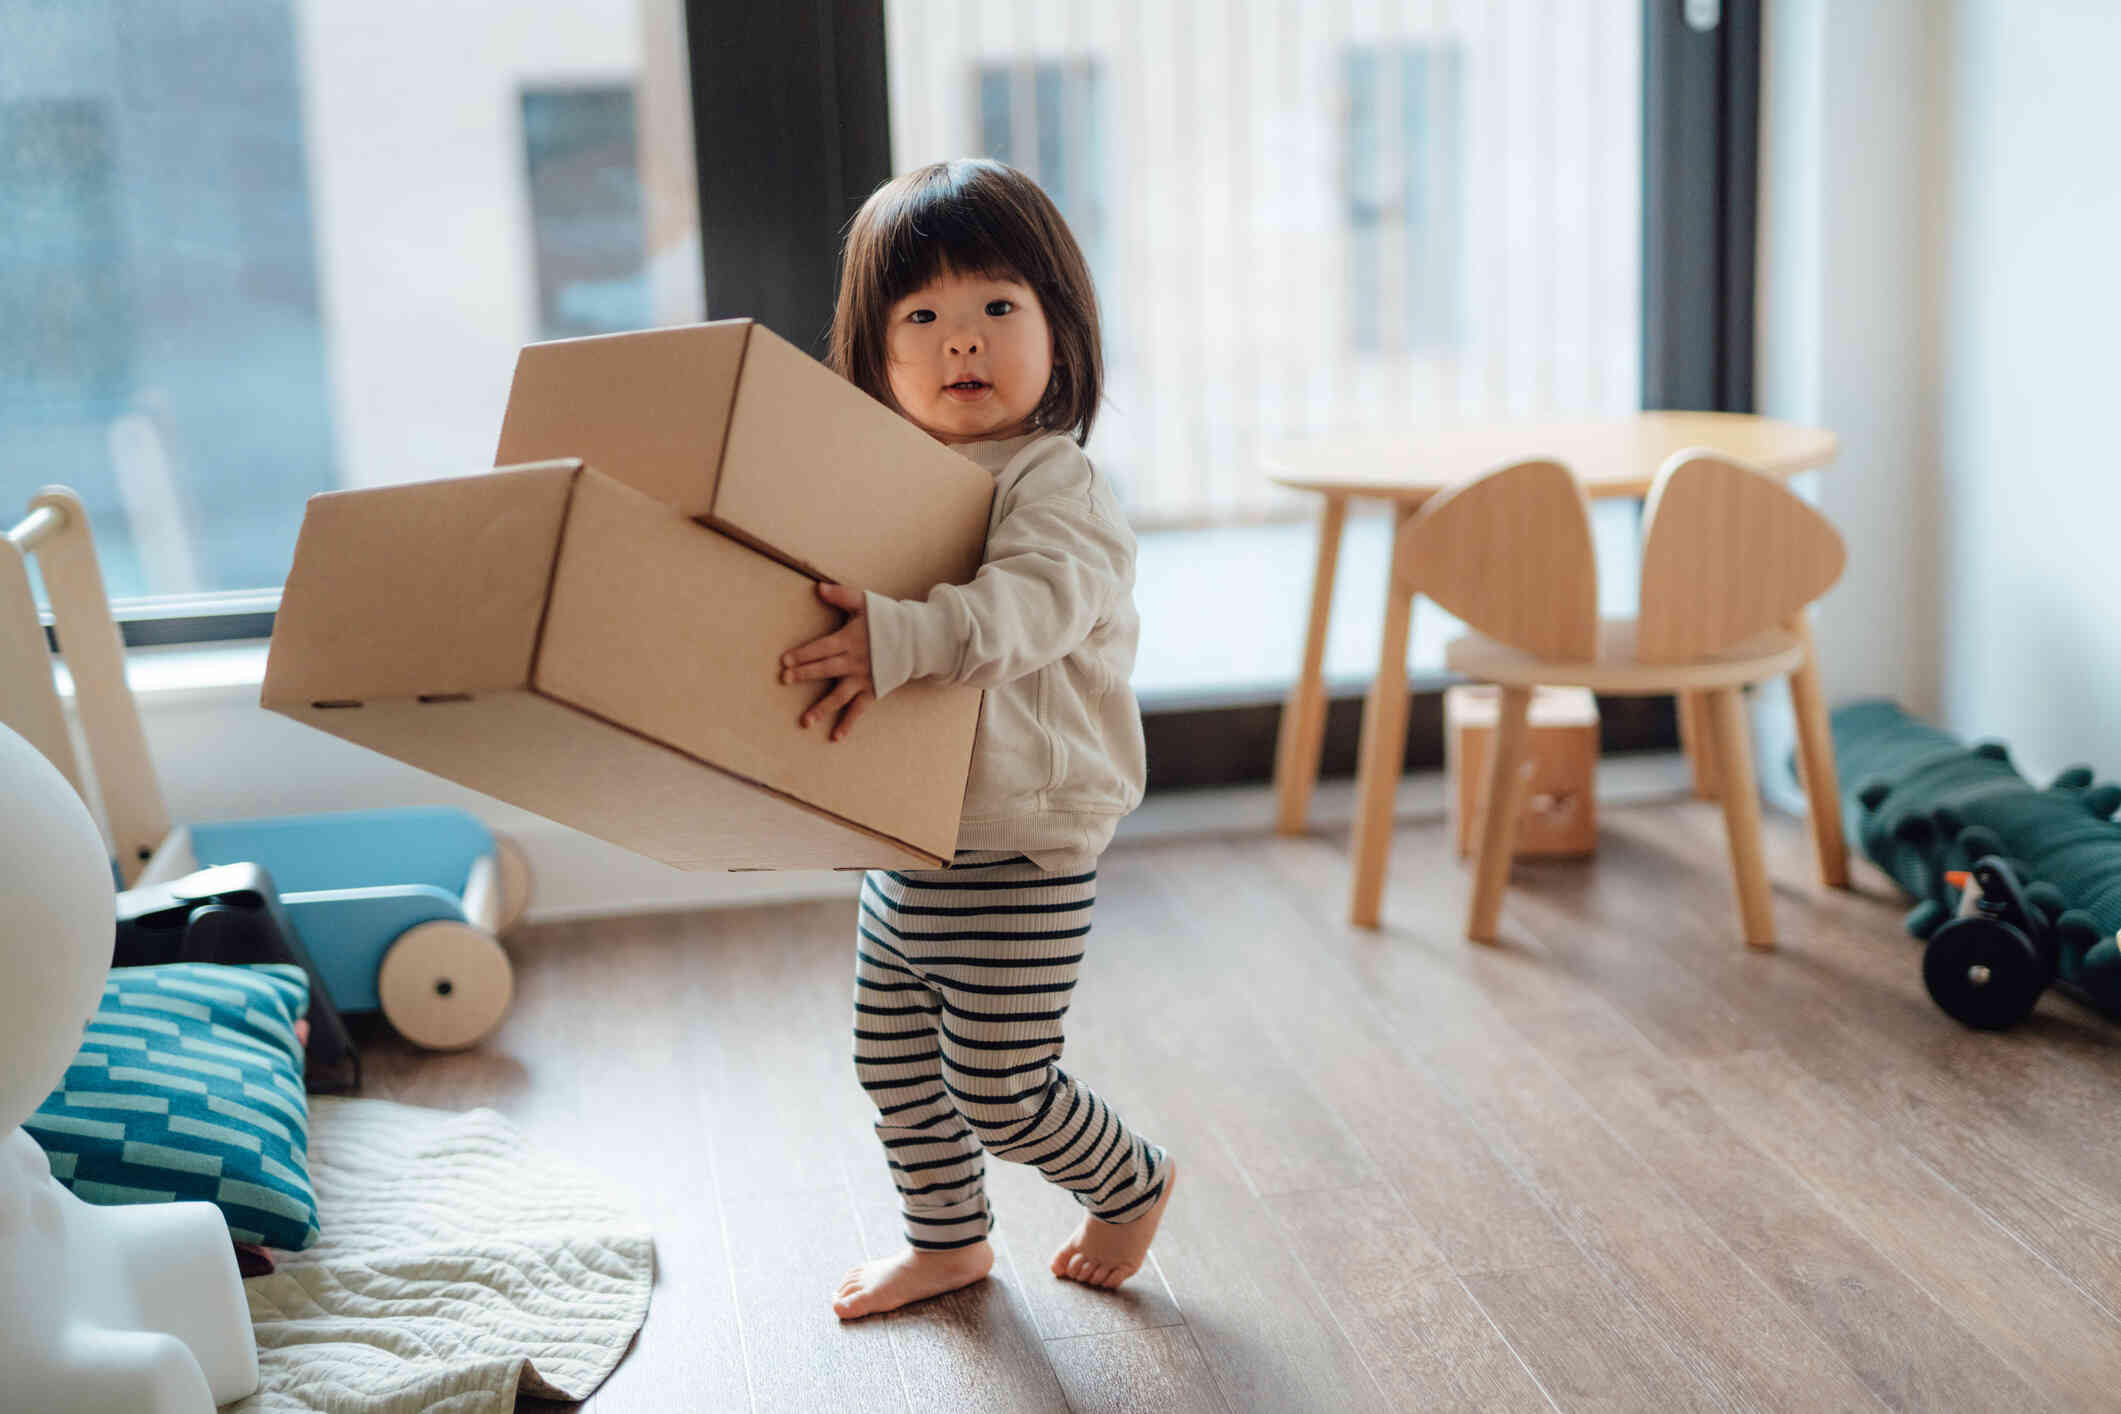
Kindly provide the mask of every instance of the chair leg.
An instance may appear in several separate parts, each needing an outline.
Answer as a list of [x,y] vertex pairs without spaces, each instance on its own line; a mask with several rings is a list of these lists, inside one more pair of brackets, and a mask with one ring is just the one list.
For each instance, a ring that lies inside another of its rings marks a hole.
[[1761,815],[1742,691],[1736,688],[1719,689],[1709,694],[1720,766],[1722,770],[1721,795],[1740,911],[1747,944],[1760,949],[1774,946],[1774,926],[1770,891],[1761,846]]
[[1716,731],[1706,691],[1683,691],[1675,695],[1681,744],[1688,760],[1692,790],[1697,799],[1716,799],[1718,787],[1716,752]]
[[1798,735],[1802,781],[1807,795],[1809,820],[1821,882],[1830,888],[1850,888],[1848,852],[1843,830],[1838,776],[1830,728],[1808,614],[1800,613],[1788,626],[1803,640],[1805,655],[1801,666],[1790,675],[1789,684]]
[[1408,690],[1406,663],[1413,597],[1392,587],[1388,599],[1376,674],[1366,699],[1358,764],[1358,795],[1353,845],[1354,865],[1349,921],[1359,927],[1378,927],[1396,799],[1406,748]]
[[1493,943],[1497,940],[1501,899],[1506,886],[1513,853],[1517,822],[1522,806],[1522,772],[1528,735],[1527,720],[1531,693],[1527,687],[1504,686],[1501,690],[1497,722],[1482,799],[1474,890],[1467,925],[1467,935],[1470,940]]

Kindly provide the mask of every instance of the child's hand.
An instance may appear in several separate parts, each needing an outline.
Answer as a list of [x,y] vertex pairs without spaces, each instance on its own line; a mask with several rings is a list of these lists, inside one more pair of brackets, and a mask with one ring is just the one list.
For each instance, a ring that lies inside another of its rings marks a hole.
[[820,598],[851,615],[847,623],[836,632],[795,647],[781,656],[780,681],[790,683],[823,678],[838,678],[832,689],[803,713],[797,725],[806,729],[821,718],[835,713],[839,716],[829,735],[834,742],[844,737],[858,718],[875,699],[864,592],[841,585],[821,582],[816,586]]

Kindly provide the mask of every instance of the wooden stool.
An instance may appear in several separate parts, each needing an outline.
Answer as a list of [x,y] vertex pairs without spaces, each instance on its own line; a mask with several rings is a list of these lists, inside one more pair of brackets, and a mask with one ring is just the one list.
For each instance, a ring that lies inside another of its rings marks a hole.
[[[1528,715],[1525,753],[1532,769],[1520,792],[1522,800],[1512,853],[1517,857],[1583,857],[1596,852],[1595,770],[1599,752],[1599,717],[1594,693],[1584,688],[1540,686],[1533,693]],[[1463,684],[1447,689],[1444,700],[1446,773],[1459,857],[1471,857],[1479,836],[1479,813],[1498,716],[1500,690],[1488,684]]]

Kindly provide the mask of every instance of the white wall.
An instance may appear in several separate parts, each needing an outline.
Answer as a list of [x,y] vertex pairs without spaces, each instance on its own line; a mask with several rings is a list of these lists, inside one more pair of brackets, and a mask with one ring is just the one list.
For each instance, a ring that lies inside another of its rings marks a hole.
[[1766,8],[1763,52],[1757,318],[1757,408],[1765,414],[1832,428],[1840,440],[1839,458],[1815,479],[1818,502],[1849,542],[1849,569],[1814,614],[1828,700],[1883,694],[1927,715],[1937,710],[1939,618],[1935,597],[1935,311],[1940,295],[1934,168],[1939,61],[1949,27],[1949,8],[1932,0],[1778,0]]
[[1945,723],[1965,735],[2002,737],[2026,772],[2041,776],[2079,760],[2121,775],[2121,574],[2121,453],[2114,412],[2121,398],[2121,177],[2114,150],[2121,135],[2121,5],[2111,0],[1962,0],[1951,62],[1945,199],[1939,212],[1947,240],[1938,494],[1942,505],[1943,703]]
[[1819,501],[1850,541],[1851,569],[1817,614],[1829,699],[1886,694],[1966,738],[2002,737],[2028,772],[2039,777],[2080,759],[2121,774],[2121,733],[2111,725],[2121,694],[2121,617],[2111,565],[2121,522],[2121,459],[2112,448],[2121,306],[2121,186],[2112,151],[2121,130],[2121,5],[2109,0],[1780,0],[1768,9],[1764,51],[1758,355],[1761,411],[1831,426],[1842,438],[1841,457],[1818,481]]

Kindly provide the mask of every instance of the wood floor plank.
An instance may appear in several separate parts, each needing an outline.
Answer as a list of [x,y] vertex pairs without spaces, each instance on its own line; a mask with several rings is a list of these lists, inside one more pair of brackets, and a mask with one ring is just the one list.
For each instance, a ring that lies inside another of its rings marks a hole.
[[[1283,1054],[1296,1058],[1312,1092],[1364,1146],[1379,1175],[1390,1183],[1441,1255],[1458,1271],[1557,1265],[1568,1260],[1575,1248],[1552,1214],[1495,1155],[1432,1075],[1403,1051],[1397,1038],[1401,1017],[1387,1018],[1370,1003],[1379,979],[1358,969],[1325,965],[1314,955],[1308,899],[1296,905],[1260,885],[1257,854],[1211,848],[1165,848],[1154,855],[1156,887],[1169,894],[1177,913],[1208,909],[1211,900],[1245,889],[1247,927],[1206,935],[1198,968],[1225,967],[1236,976],[1272,978],[1272,986],[1249,988],[1241,1001],[1259,1035],[1275,1040]],[[1406,1025],[1431,1028],[1454,1024],[1446,1007],[1405,1016]],[[1250,870],[1249,885],[1227,874]]]
[[[1538,1055],[1463,967],[1422,966],[1417,984],[1423,1000],[1445,999],[1450,1015],[1407,1040],[1456,1098],[1480,1135],[1537,1194],[1616,1292],[1642,1314],[1658,1360],[1684,1370],[1714,1397],[1742,1408],[1871,1409],[1876,1403],[1838,1356],[1761,1282],[1690,1208],[1614,1137],[1567,1079]],[[1278,865],[1299,871],[1309,896],[1328,862],[1320,852],[1299,847],[1274,853]],[[1321,937],[1317,945],[1388,948],[1395,939],[1353,940],[1344,932]],[[1401,983],[1384,978],[1376,991],[1380,1004],[1398,1004]],[[1541,1269],[1547,1279],[1569,1268]]]
[[1189,1148],[1180,1188],[1157,1239],[1158,1260],[1223,1397],[1239,1411],[1380,1411],[1396,1407],[1379,1386],[1291,1246],[1281,1223],[1230,1164],[1204,1145]]
[[[979,1414],[998,1409],[1038,1414],[1060,1414],[1069,1407],[1021,1289],[1022,1277],[1006,1259],[998,1259],[991,1276],[973,1286],[890,1312],[864,1318],[862,1323],[882,1325],[889,1333],[908,1401],[920,1414]],[[887,1195],[856,1200],[864,1259],[890,1256],[905,1247],[898,1204]]]
[[1686,1065],[1694,1085],[1724,1112],[1742,1114],[1762,1143],[2014,1367],[2023,1378],[2062,1408],[2095,1408],[2112,1399],[2121,1376],[2121,1330],[2061,1274],[1987,1219],[1964,1195],[1898,1146],[1880,1142],[1872,1124],[1848,1111],[1833,1094],[1778,1049]]
[[1101,904],[1124,900],[1101,920],[1103,948],[1091,956],[1070,1017],[1070,1053],[1083,1073],[1178,1164],[1178,1184],[1152,1253],[1224,1399],[1239,1410],[1378,1409],[1390,1408],[1251,1180],[1239,1144],[1272,1129],[1286,1115],[1288,1132],[1309,1136],[1318,1151],[1307,1157],[1285,1132],[1267,1142],[1273,1172],[1285,1180],[1302,1171],[1316,1178],[1374,1173],[1358,1145],[1273,1045],[1243,1022],[1245,982],[1227,963],[1200,964],[1199,922],[1174,914],[1149,877],[1155,863],[1107,857],[1101,868]]
[[753,1408],[757,1410],[849,1411],[905,1410],[909,1405],[888,1323],[878,1321],[840,1322],[827,1303],[831,1285],[819,1282],[818,1272],[845,1270],[848,1253],[861,1251],[860,1231],[849,1195],[839,1189],[724,1201],[732,1279],[736,1293]]
[[1545,1411],[1554,1407],[1519,1357],[1392,1191],[1377,1186],[1281,1196],[1269,1201],[1342,1326],[1387,1398],[1399,1409],[1433,1411]]
[[[1886,1064],[1885,1074],[1948,1085],[1953,1099],[1980,1097],[1994,1122],[2025,1137],[2105,1194],[2121,1190],[2121,1126],[2083,1124],[2084,1116],[2111,1102],[2111,1069],[2121,1029],[2050,990],[2028,1022],[2008,1033],[1975,1032],[1949,1022],[1929,1000],[1920,981],[1921,944],[1906,936],[1898,920],[1909,902],[1878,871],[1860,860],[1855,872],[1864,894],[1820,888],[1796,866],[1801,832],[1789,827],[1769,833],[1766,852],[1786,892],[1807,908],[1808,927],[1783,948],[1790,960],[1775,976],[1790,990],[1806,989],[1813,1003],[1831,1008]],[[1666,859],[1691,867],[1705,844],[1687,809],[1644,811],[1625,818],[1624,840],[1648,869],[1660,868]]]
[[[2096,1084],[2121,1042],[2121,1031],[2104,1022],[2057,1014],[2073,1004],[2050,1002],[2030,1027],[2002,1035],[1971,1032],[1950,1023],[1930,1004],[1918,981],[1920,946],[1890,933],[1882,937],[1870,909],[1850,920],[1839,906],[1818,911],[1815,924],[1788,949],[1795,955],[1762,1002],[1785,1001],[1771,1016],[1807,1015],[1840,1023],[1811,1026],[1791,1054],[1873,1116],[1899,1142],[1931,1164],[2113,1315],[2121,1308],[2121,1225],[2110,1216],[2121,1203],[2121,1144],[2108,1125],[2085,1125],[2081,1116],[2109,1103]],[[2102,1056],[2073,1055],[2085,1033],[2099,1029]],[[1998,1071],[2018,1072],[2023,1084],[1997,1084]],[[1711,973],[1702,990],[1721,985],[1722,977]]]
[[[2112,1309],[2066,1271],[2097,1262],[2098,1243],[2068,1243],[2069,1258],[2059,1265],[1999,1220],[1982,1202],[2024,1213],[2022,1182],[2045,1168],[2045,1156],[2021,1151],[2019,1168],[2008,1173],[1969,1174],[1950,1157],[1970,1146],[1951,1145],[1938,1165],[1922,1157],[1923,1139],[1901,1122],[1908,1088],[1945,1107],[1951,1122],[1993,1137],[2011,1134],[2008,1118],[1943,1085],[1920,1060],[1923,1037],[1933,1034],[1961,1043],[1937,1016],[1924,1014],[1919,979],[1879,976],[1864,984],[1880,1003],[1869,1009],[1869,1025],[1848,1014],[1849,985],[1822,986],[1818,968],[1797,961],[1809,957],[1844,966],[1861,948],[1823,915],[1808,915],[1775,955],[1748,959],[1734,950],[1699,948],[1679,954],[1681,975],[1736,1001],[1755,1049],[1687,1063],[1690,1075],[1720,1108],[1760,1105],[1764,1113],[1747,1124],[1807,1182],[2037,1389],[2068,1407],[2121,1374]],[[1669,838],[1672,816],[1652,814],[1646,822],[1616,821],[1611,854],[1631,850],[1630,874],[1644,880],[1684,867],[1699,852],[1699,840]],[[1839,1136],[1849,1162],[1829,1169],[1813,1163],[1810,1142],[1788,1147],[1792,1133],[1815,1138],[1814,1130]],[[1628,967],[1625,952],[1612,946],[1614,917],[1602,913],[1596,948],[1613,968]],[[2084,1208],[2095,1234],[2114,1219],[2114,1204]],[[2070,1222],[2067,1206],[2040,1215],[2037,1226],[2049,1232]],[[1633,828],[1655,832],[1660,849],[1638,850],[1629,841]],[[1815,1101],[1809,1113],[1785,1103],[1792,1084]],[[1788,1073],[1788,1084],[1760,1079],[1762,1069]],[[1917,1048],[1913,1056],[1896,1051],[1900,1042]]]
[[861,1091],[851,1058],[853,915],[851,904],[804,903],[730,910],[715,920],[715,933],[699,942],[708,971],[702,972],[703,1004],[714,1019],[723,1064],[710,1118],[709,1138],[718,1157],[717,1186],[725,1202],[787,1193],[840,1191],[843,1159],[875,1155],[874,1110]]
[[1611,1008],[1590,1005],[1547,960],[1496,955],[1482,960],[1481,973],[1510,1003],[1530,1043],[1574,1080],[1610,1127],[1777,1293],[1841,1356],[1880,1402],[1893,1409],[2034,1408],[2042,1404],[2029,1385],[1787,1169],[1750,1144],[1633,1025]]
[[[1361,1143],[1304,1075],[1294,1056],[1263,1034],[1257,1018],[1262,986],[1278,985],[1280,978],[1251,965],[1259,940],[1249,920],[1195,907],[1195,899],[1176,893],[1164,851],[1154,849],[1114,861],[1100,872],[1103,890],[1121,901],[1098,954],[1107,977],[1087,978],[1070,1025],[1098,1024],[1105,997],[1137,1016],[1169,1017],[1151,1037],[1136,1022],[1126,1037],[1136,1057],[1127,1064],[1152,1068],[1165,1092],[1183,1095],[1186,1109],[1203,1112],[1254,1190],[1263,1195],[1358,1185],[1376,1180],[1377,1170]],[[1205,849],[1227,857],[1226,846]]]
[[1097,924],[1070,1017],[1066,1065],[1179,1160],[1182,1182],[1148,1267],[1118,1293],[1052,1279],[1045,1262],[1081,1211],[1029,1169],[991,1164],[999,1265],[989,1281],[938,1302],[843,1327],[826,1303],[839,1272],[898,1243],[895,1200],[849,1058],[852,902],[835,901],[529,927],[512,940],[519,994],[501,1033],[477,1050],[443,1057],[412,1050],[375,1018],[359,1018],[371,1094],[448,1108],[494,1105],[542,1143],[593,1166],[644,1208],[658,1239],[658,1278],[647,1326],[592,1407],[608,1411],[770,1408],[1219,1409],[2092,1408],[2121,1384],[2121,1128],[2110,1123],[2115,1030],[2055,1001],[2007,1036],[1975,1036],[1941,1019],[1920,989],[1919,946],[1896,935],[1901,905],[1872,877],[1869,895],[1818,891],[1802,829],[1771,818],[1765,842],[1786,942],[1766,956],[1739,947],[1715,807],[1685,800],[1603,811],[1597,860],[1519,865],[1505,907],[1502,949],[1462,941],[1465,876],[1438,821],[1399,829],[1381,933],[1345,928],[1346,833],[1294,840],[1236,835],[1122,844],[1103,861]]
[[[1566,1239],[1558,1244],[1524,1220],[1505,1230],[1521,1238],[1529,1228],[1551,1262],[1522,1266],[1523,1249],[1507,1253],[1521,1264],[1511,1269],[1537,1272],[1544,1289],[1564,1295],[1565,1310],[1545,1323],[1544,1336],[1566,1331],[1573,1344],[1550,1338],[1537,1350],[1519,1352],[1543,1384],[1547,1365],[1568,1365],[1614,1381],[1607,1394],[1619,1405],[1648,1397],[1664,1408],[1717,1408],[1709,1389],[1611,1281],[1568,1236],[1549,1196],[1530,1193]],[[1248,956],[1271,938],[1285,964],[1291,941],[1316,947],[1305,915],[1256,887],[1251,895],[1253,928],[1216,939],[1218,949],[1244,953],[1253,965],[1236,969],[1250,975],[1266,975],[1269,959]],[[1338,1005],[1319,1007],[1285,1004],[1302,983],[1285,966],[1275,970],[1277,986],[1271,990],[1252,989],[1253,1022],[1268,1038],[1301,1016],[1330,1020],[1345,1035],[1353,1018],[1370,1014],[1370,1007],[1351,989],[1343,989]],[[1217,871],[1225,863],[1211,847],[1176,844],[1164,847],[1157,876],[1183,912],[1201,902],[1190,891],[1217,889]],[[1421,1031],[1463,1037],[1476,1051],[1497,1039],[1496,1027],[1455,1006],[1424,1016]],[[1495,1139],[1476,1120],[1457,1148],[1484,1168]],[[1416,1067],[1428,1082],[1413,1090],[1451,1092],[1454,1078],[1425,1065]],[[1427,1184],[1444,1150],[1416,1156],[1411,1173],[1415,1183]],[[1327,1038],[1312,1033],[1284,1048],[1291,1053],[1313,1054],[1313,1047],[1333,1045]],[[1334,1089],[1330,1104],[1342,1104],[1342,1090]],[[1504,1327],[1501,1333],[1515,1345],[1514,1334]]]
[[1070,1194],[1051,1185],[1035,1169],[989,1159],[988,1190],[998,1218],[992,1242],[1019,1277],[1019,1290],[1037,1330],[1048,1340],[1180,1324],[1182,1316],[1152,1252],[1148,1266],[1117,1290],[1095,1288],[1054,1276],[1050,1266],[1052,1255],[1079,1225],[1083,1211]]
[[1217,1390],[1203,1356],[1186,1328],[1179,1326],[1072,1337],[1053,1341],[1048,1347],[1071,1408],[1079,1414],[1129,1414],[1150,1410],[1175,1414],[1219,1414],[1229,1408]]
[[490,1104],[523,1127],[527,1138],[599,1173],[632,1202],[656,1236],[656,1275],[646,1322],[629,1352],[598,1393],[607,1409],[636,1411],[741,1410],[751,1406],[709,1152],[699,1138],[705,1123],[685,1009],[667,1003],[685,984],[667,919],[535,926],[508,940],[517,975],[517,992],[501,1031],[477,1050],[445,1055],[417,1051],[380,1026],[363,1042],[365,1093],[378,1094],[378,1076],[397,1075],[386,1097],[455,1110]]

